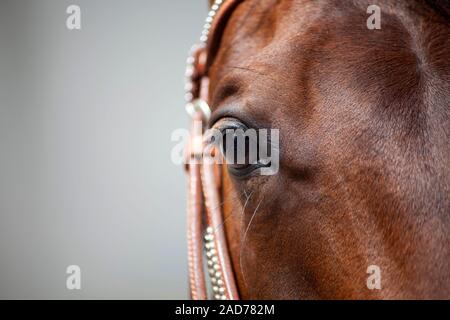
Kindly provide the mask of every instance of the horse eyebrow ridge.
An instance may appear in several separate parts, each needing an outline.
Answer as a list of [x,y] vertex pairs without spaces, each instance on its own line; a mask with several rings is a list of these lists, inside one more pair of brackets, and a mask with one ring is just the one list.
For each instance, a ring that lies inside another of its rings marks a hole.
[[275,82],[276,82],[276,79],[272,78],[270,74],[262,72],[250,67],[240,66],[226,66],[226,68],[241,70],[251,72],[261,76],[267,77],[269,79]]

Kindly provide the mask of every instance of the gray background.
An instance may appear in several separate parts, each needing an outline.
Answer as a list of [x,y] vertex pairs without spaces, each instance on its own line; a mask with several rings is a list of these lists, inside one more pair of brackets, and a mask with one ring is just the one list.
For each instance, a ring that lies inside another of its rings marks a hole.
[[[187,298],[184,174],[181,167],[171,163],[170,152],[174,144],[169,137],[174,129],[188,126],[183,103],[183,75],[188,48],[198,39],[207,10],[206,0],[27,0],[0,0],[0,299],[30,298],[85,299],[97,298],[176,299]],[[80,5],[82,12],[82,31],[71,31],[66,28],[66,8],[72,4]],[[72,264],[80,265],[82,272],[82,290],[66,290],[66,267]]]

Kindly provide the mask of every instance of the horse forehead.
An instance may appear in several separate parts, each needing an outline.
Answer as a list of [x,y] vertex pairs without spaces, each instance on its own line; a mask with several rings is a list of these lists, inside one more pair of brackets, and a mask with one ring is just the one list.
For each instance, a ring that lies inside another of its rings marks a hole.
[[374,103],[381,98],[398,96],[396,92],[408,90],[414,91],[420,83],[420,55],[414,51],[413,39],[403,24],[393,15],[388,15],[383,19],[385,29],[380,32],[368,30],[366,25],[367,15],[365,11],[349,4],[339,8],[331,1],[278,1],[264,0],[259,2],[245,1],[234,13],[225,31],[219,51],[212,69],[212,95],[220,82],[232,73],[234,81],[253,89],[246,92],[250,95],[263,91],[264,98],[270,98],[270,93],[276,91],[278,95],[273,96],[282,102],[283,98],[288,102],[296,100],[298,105],[304,105],[301,100],[307,98],[305,88],[312,85],[329,97],[338,97],[331,90],[345,92],[360,104],[363,96],[371,96],[362,103]]
[[[299,1],[287,0],[281,1],[267,0],[259,1],[244,1],[233,14],[225,30],[219,52],[214,66],[225,68],[229,65],[248,65],[266,62],[270,67],[277,65],[292,65],[296,59],[302,59],[304,54],[321,46],[329,46],[328,50],[330,54],[335,51],[337,43],[347,44],[347,52],[353,50],[364,50],[373,45],[369,40],[381,40],[380,44],[390,45],[389,41],[382,41],[381,32],[378,33],[379,38],[374,37],[376,32],[368,30],[366,24],[368,16],[365,11],[355,6],[347,5],[340,6],[331,1]],[[401,41],[402,37],[408,39],[407,30],[391,16],[385,16],[383,22],[390,25],[382,32],[383,36],[389,36],[388,40]]]

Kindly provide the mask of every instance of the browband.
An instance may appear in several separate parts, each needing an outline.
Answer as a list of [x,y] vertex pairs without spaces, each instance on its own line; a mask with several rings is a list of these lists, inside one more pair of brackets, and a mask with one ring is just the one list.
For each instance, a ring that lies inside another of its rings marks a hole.
[[244,0],[216,0],[209,11],[200,40],[200,45],[194,46],[187,61],[186,80],[186,110],[192,119],[191,132],[185,151],[185,159],[188,182],[187,229],[189,280],[191,298],[195,300],[204,300],[208,298],[208,291],[205,278],[205,261],[212,287],[213,298],[223,300],[235,300],[239,299],[238,291],[229,253],[223,224],[224,220],[222,213],[221,198],[222,185],[221,176],[221,165],[213,161],[205,161],[207,157],[213,157],[213,154],[204,154],[204,137],[205,128],[211,112],[208,103],[208,94],[209,86],[208,71],[217,53],[225,26],[235,7]]

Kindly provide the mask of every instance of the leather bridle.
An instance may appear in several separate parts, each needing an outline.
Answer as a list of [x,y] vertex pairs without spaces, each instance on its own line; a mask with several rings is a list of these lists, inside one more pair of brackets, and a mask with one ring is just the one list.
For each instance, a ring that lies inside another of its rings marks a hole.
[[227,241],[224,229],[224,220],[221,203],[222,184],[221,165],[213,161],[205,161],[205,158],[215,156],[211,154],[205,154],[205,130],[211,112],[209,107],[208,100],[209,83],[208,72],[218,49],[225,24],[236,7],[242,0],[216,0],[212,6],[205,23],[199,45],[194,46],[187,61],[186,80],[186,109],[192,120],[191,133],[185,151],[185,159],[188,182],[187,229],[189,279],[191,298],[195,300],[203,300],[208,299],[208,287],[205,277],[205,264],[208,271],[213,298],[223,300],[234,300],[239,299],[239,295],[228,249]]

